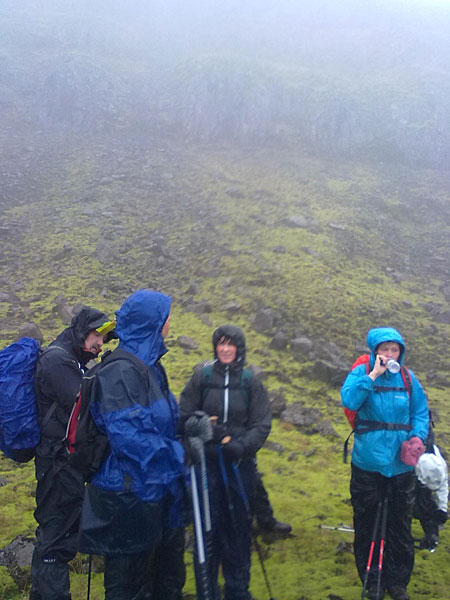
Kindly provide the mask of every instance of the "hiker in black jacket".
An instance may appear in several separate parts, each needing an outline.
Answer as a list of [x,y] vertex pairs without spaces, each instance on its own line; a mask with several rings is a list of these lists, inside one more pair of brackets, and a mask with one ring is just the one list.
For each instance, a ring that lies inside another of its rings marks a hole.
[[[214,598],[220,598],[217,583],[218,571],[221,564],[225,582],[225,600],[247,600],[251,598],[249,591],[251,552],[251,529],[253,513],[256,472],[255,455],[265,441],[270,431],[271,417],[267,392],[261,382],[244,370],[245,356],[245,339],[241,329],[231,325],[223,325],[213,333],[214,363],[194,373],[181,394],[180,401],[180,417],[183,425],[198,410],[204,411],[214,423],[214,440],[206,443],[205,447],[212,519],[212,554],[209,558],[209,572]],[[238,478],[242,481],[248,501],[248,507],[238,485]]]
[[73,318],[70,326],[61,332],[48,348],[44,350],[37,363],[35,378],[35,384],[39,422],[41,430],[41,440],[36,450],[35,466],[37,482],[35,519],[39,523],[36,532],[37,541],[33,555],[31,568],[32,584],[30,600],[71,600],[68,562],[75,557],[81,505],[84,489],[84,479],[68,464],[68,454],[64,440],[69,417],[80,388],[83,374],[89,361],[97,356],[101,350],[105,336],[114,326],[105,313],[93,308],[83,307]]

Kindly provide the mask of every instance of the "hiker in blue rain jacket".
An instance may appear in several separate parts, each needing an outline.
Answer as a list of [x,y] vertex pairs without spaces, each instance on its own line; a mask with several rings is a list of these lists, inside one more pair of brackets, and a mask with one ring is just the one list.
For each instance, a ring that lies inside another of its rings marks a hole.
[[[413,443],[422,444],[427,439],[429,420],[427,399],[418,379],[411,370],[392,373],[387,370],[386,361],[391,358],[403,365],[405,353],[405,345],[401,335],[396,329],[385,327],[370,330],[367,336],[367,343],[370,350],[369,368],[362,364],[349,373],[341,391],[343,407],[357,411],[357,419],[367,422],[364,432],[355,431],[350,489],[353,509],[355,534],[354,545],[355,560],[360,578],[364,581],[377,510],[380,501],[387,495],[387,527],[380,595],[377,595],[377,574],[370,572],[368,580],[368,597],[373,600],[381,600],[387,588],[392,600],[408,600],[407,587],[414,564],[414,544],[411,532],[411,522],[414,499],[415,477],[413,466],[402,461],[401,457],[402,445]],[[378,565],[378,558],[375,554],[371,565]],[[410,389],[405,380],[408,373],[410,378]],[[380,539],[378,535],[375,547],[378,551]]]
[[87,488],[82,515],[80,549],[85,552],[105,555],[105,600],[133,600],[151,596],[152,600],[180,600],[185,578],[183,557],[184,547],[183,512],[182,508],[184,493],[184,449],[175,437],[178,417],[177,403],[169,388],[165,372],[160,360],[167,350],[164,343],[169,327],[171,299],[163,293],[148,290],[139,290],[128,298],[117,313],[116,332],[120,340],[116,353],[120,353],[120,359],[107,364],[98,371],[93,387],[92,414],[99,429],[108,436],[111,452],[100,471],[95,475]]
[[[180,413],[182,428],[197,411],[204,411],[214,422],[214,439],[205,444],[206,461],[212,519],[212,534],[211,555],[209,559],[209,577],[213,590],[212,599],[220,600],[217,579],[220,565],[225,579],[225,600],[250,600],[251,533],[256,477],[255,456],[266,440],[271,428],[271,413],[267,393],[262,383],[244,367],[246,350],[244,335],[240,329],[232,325],[223,325],[215,330],[213,335],[214,363],[195,372],[185,387],[180,397]],[[248,501],[247,507],[238,484],[235,468],[239,473]],[[220,456],[224,457],[222,470]],[[247,383],[243,384],[243,376]],[[204,600],[199,593],[200,600]]]

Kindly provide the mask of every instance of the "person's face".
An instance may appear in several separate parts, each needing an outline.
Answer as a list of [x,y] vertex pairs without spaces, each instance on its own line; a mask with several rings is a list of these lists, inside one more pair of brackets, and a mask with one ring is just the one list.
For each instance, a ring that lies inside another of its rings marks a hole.
[[400,345],[395,342],[384,342],[378,346],[376,353],[386,359],[393,359],[397,362],[400,354]]
[[104,341],[103,335],[94,330],[92,330],[87,336],[85,340],[84,346],[84,350],[93,354],[99,354],[102,348]]
[[161,334],[164,340],[166,338],[169,332],[170,326],[170,313],[162,328],[161,333]]
[[218,360],[222,363],[226,365],[232,363],[235,359],[237,355],[237,349],[236,345],[232,343],[230,339],[221,338],[218,343],[216,347],[216,352]]

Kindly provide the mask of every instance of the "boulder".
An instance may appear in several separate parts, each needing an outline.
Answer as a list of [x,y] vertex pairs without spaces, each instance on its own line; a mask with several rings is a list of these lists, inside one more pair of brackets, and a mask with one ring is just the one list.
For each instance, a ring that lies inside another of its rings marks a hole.
[[333,386],[341,386],[343,383],[349,371],[349,368],[337,365],[325,360],[317,360],[310,371],[310,375],[313,379],[317,379]]
[[24,592],[27,587],[31,584],[30,571],[31,560],[34,549],[34,539],[20,535],[15,538],[6,546],[0,550],[0,566],[5,566],[10,576],[16,584],[19,591]]
[[238,199],[242,199],[246,196],[245,195],[239,187],[235,186],[229,186],[225,191],[226,194],[232,198]]
[[16,341],[23,337],[27,337],[36,339],[41,346],[44,338],[39,326],[32,322],[28,322],[21,326],[15,338],[15,342]]
[[264,368],[251,364],[247,367],[251,370],[252,374],[262,381],[266,379],[267,377],[267,373],[262,369]]
[[286,400],[283,393],[280,391],[274,391],[269,393],[269,401],[271,408],[272,416],[278,419],[286,408]]
[[269,345],[271,349],[280,350],[285,350],[287,346],[288,342],[288,338],[287,337],[283,332],[279,331],[277,332],[276,332],[271,341]]
[[181,335],[182,336],[178,336],[177,341],[178,346],[184,349],[189,350],[193,350],[198,349],[198,344],[194,339],[187,336]]
[[308,226],[308,220],[302,215],[294,215],[292,216],[287,217],[282,221],[284,225],[285,225],[292,228],[307,228]]
[[206,300],[199,300],[201,301],[191,303],[186,306],[186,310],[192,312],[199,315],[207,313],[211,313],[212,310],[210,302]]
[[260,333],[271,333],[273,328],[273,317],[269,309],[263,309],[258,312],[254,317],[253,321],[253,325],[254,329]]
[[298,337],[290,341],[290,347],[292,352],[296,358],[306,358],[307,356],[313,349],[314,344],[309,338],[302,336],[303,337]]
[[306,435],[319,434],[324,436],[339,437],[329,421],[323,419],[320,411],[314,408],[305,406],[302,402],[298,401],[290,404],[282,413],[280,417],[280,421],[291,423]]

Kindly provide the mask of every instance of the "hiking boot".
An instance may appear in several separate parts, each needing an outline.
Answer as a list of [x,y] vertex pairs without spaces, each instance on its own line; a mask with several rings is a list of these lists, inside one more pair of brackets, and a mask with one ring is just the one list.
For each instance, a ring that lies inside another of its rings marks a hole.
[[381,587],[379,595],[377,592],[377,586],[373,586],[375,587],[370,587],[367,592],[367,596],[368,600],[383,600],[384,598],[385,593],[383,589]]
[[292,529],[291,525],[287,523],[280,522],[274,518],[274,519],[269,522],[264,523],[260,523],[259,526],[260,530],[264,532],[277,534],[282,535],[288,535],[291,533]]
[[388,587],[388,592],[393,600],[409,600],[409,596],[406,591],[406,588],[400,585],[395,585],[391,587]]

